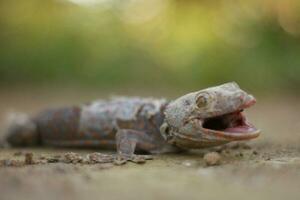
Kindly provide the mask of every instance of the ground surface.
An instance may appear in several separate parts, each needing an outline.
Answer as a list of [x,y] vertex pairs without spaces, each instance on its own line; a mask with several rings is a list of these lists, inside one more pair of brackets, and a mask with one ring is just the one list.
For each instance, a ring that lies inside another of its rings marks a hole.
[[[300,101],[296,98],[284,98],[277,96],[280,98],[259,98],[258,105],[248,111],[251,121],[263,130],[261,137],[249,143],[250,147],[243,145],[230,145],[221,151],[221,165],[208,167],[203,160],[203,155],[207,152],[221,149],[197,151],[187,153],[155,156],[155,159],[143,165],[139,165],[131,163],[121,166],[114,166],[110,164],[97,164],[91,165],[56,163],[33,165],[18,167],[0,167],[0,199],[6,200],[15,199],[56,199],[60,198],[69,199],[169,199],[272,199],[300,199],[300,126],[299,119]],[[33,113],[42,108],[52,106],[81,102],[98,97],[93,91],[79,95],[77,91],[47,92],[39,90],[23,90],[11,92],[13,90],[3,90],[0,94],[0,113],[2,124],[2,134],[5,127],[3,122],[5,113],[15,110]],[[70,151],[85,155],[96,150],[46,149],[42,148],[28,149],[10,149],[0,148],[0,160],[7,159],[24,160],[23,155],[14,155],[19,152],[32,152],[34,157],[60,155]]]

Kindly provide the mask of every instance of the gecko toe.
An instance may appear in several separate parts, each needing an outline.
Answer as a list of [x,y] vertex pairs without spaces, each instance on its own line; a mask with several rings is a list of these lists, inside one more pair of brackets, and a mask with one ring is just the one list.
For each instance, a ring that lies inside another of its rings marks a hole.
[[113,164],[114,163],[116,165],[123,165],[127,163],[128,159],[128,158],[121,156],[117,156],[114,160]]

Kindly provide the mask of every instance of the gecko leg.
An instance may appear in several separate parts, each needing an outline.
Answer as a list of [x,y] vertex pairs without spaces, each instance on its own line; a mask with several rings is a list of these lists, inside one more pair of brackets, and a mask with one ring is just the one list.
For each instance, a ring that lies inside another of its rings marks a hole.
[[129,161],[137,163],[142,163],[146,162],[146,160],[152,159],[152,156],[148,155],[138,155],[134,154],[136,150],[149,151],[155,148],[156,146],[152,139],[145,132],[133,130],[131,129],[119,129],[116,135],[117,153],[118,154],[115,163],[120,165],[125,163]]

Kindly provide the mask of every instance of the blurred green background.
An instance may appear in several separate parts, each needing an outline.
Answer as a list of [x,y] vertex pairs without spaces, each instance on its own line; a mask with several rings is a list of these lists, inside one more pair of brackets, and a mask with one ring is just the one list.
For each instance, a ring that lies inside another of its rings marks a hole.
[[62,87],[66,85],[72,85],[110,89],[122,87],[135,88],[143,88],[151,91],[160,88],[187,90],[197,89],[229,81],[236,81],[244,87],[264,94],[286,91],[297,95],[300,87],[300,1],[282,0],[213,0],[52,0],[0,0],[0,86],[4,87],[13,86],[31,86],[52,85]]

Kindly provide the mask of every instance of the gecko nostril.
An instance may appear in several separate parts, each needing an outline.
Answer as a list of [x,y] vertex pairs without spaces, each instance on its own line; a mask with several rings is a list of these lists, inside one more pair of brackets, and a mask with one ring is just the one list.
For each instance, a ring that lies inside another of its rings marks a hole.
[[241,101],[244,101],[245,97],[242,93],[239,97]]
[[238,93],[237,95],[236,93],[235,100],[236,102],[243,103],[245,101],[245,97],[244,94]]

